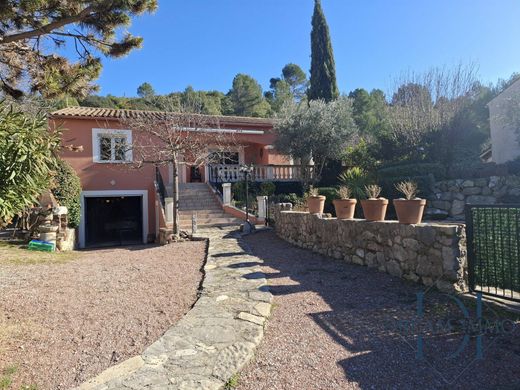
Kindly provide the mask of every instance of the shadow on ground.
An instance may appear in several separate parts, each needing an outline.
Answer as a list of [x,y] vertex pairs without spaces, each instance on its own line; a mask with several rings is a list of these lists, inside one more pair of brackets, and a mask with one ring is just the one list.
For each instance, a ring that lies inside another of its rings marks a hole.
[[[365,389],[396,388],[461,388],[465,389],[498,388],[520,388],[520,324],[509,322],[512,327],[503,332],[490,332],[482,337],[483,359],[477,359],[477,332],[463,328],[464,314],[452,298],[432,290],[427,290],[424,301],[425,313],[423,317],[417,317],[417,294],[426,290],[423,286],[402,280],[366,267],[349,264],[297,248],[277,238],[273,232],[262,232],[244,238],[244,250],[251,249],[253,253],[264,261],[263,270],[266,276],[277,307],[269,323],[263,345],[255,361],[244,373],[245,388],[269,388],[268,375],[263,373],[275,365],[278,383],[286,383],[287,388],[296,380],[306,389],[323,388],[321,383],[335,383],[334,388],[348,388],[357,387]],[[491,308],[484,308],[484,317],[492,324],[503,320],[509,314],[497,313]],[[470,316],[475,317],[475,306],[464,302]],[[423,358],[417,357],[420,339],[422,343]],[[311,373],[317,368],[323,379]],[[247,383],[252,378],[259,382],[252,386]],[[310,367],[306,371],[300,368],[306,364]],[[278,337],[277,332],[283,333],[284,337]],[[244,275],[249,278],[257,275]]]

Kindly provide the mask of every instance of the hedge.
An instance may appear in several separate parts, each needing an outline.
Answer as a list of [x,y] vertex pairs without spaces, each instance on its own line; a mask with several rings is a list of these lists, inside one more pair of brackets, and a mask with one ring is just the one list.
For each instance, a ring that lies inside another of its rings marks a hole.
[[70,227],[75,228],[79,226],[81,209],[80,201],[81,191],[81,183],[79,178],[74,170],[68,162],[60,159],[58,162],[58,167],[54,179],[54,187],[52,191],[57,200],[62,206],[66,206],[68,210],[68,223]]
[[382,168],[378,170],[378,177],[382,178],[391,177],[418,177],[422,176],[433,175],[437,181],[442,180],[446,178],[446,168],[442,164],[438,163],[408,163],[406,164],[402,164],[389,166]]

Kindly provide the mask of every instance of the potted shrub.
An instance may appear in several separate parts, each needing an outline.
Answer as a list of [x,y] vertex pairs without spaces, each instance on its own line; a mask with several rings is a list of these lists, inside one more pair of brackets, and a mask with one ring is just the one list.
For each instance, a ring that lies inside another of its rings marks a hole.
[[352,192],[349,187],[345,186],[341,186],[338,191],[339,199],[334,199],[333,202],[337,219],[353,219],[357,200],[350,198]]
[[368,199],[361,200],[361,203],[365,219],[369,221],[384,221],[388,204],[388,199],[380,197],[379,196],[381,192],[381,187],[375,184],[365,186],[365,191]]
[[324,206],[326,198],[325,196],[321,195],[319,195],[318,189],[311,186],[307,195],[307,205],[308,209],[311,214],[323,214]]
[[416,197],[418,191],[416,183],[411,181],[404,181],[395,185],[396,189],[403,194],[406,198],[394,199],[393,202],[399,222],[403,224],[417,224],[421,222],[424,210],[427,200]]

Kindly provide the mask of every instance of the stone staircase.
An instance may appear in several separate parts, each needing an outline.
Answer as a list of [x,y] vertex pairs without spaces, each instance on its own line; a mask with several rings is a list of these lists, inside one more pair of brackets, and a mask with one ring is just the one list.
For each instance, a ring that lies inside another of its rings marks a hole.
[[186,183],[179,186],[179,206],[180,212],[179,217],[181,230],[191,231],[193,214],[197,215],[197,227],[200,228],[215,226],[225,226],[240,225],[242,221],[228,214],[224,213],[223,209],[208,185],[204,183]]

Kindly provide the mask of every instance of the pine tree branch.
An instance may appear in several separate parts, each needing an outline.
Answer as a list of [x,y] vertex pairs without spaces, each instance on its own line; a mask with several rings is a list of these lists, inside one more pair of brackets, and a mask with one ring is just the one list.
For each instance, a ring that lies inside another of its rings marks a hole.
[[93,7],[89,6],[77,14],[72,16],[57,20],[53,22],[47,24],[37,29],[27,31],[19,33],[8,35],[0,38],[0,44],[6,44],[45,35],[50,33],[54,30],[58,29],[66,25],[78,22],[92,15]]

